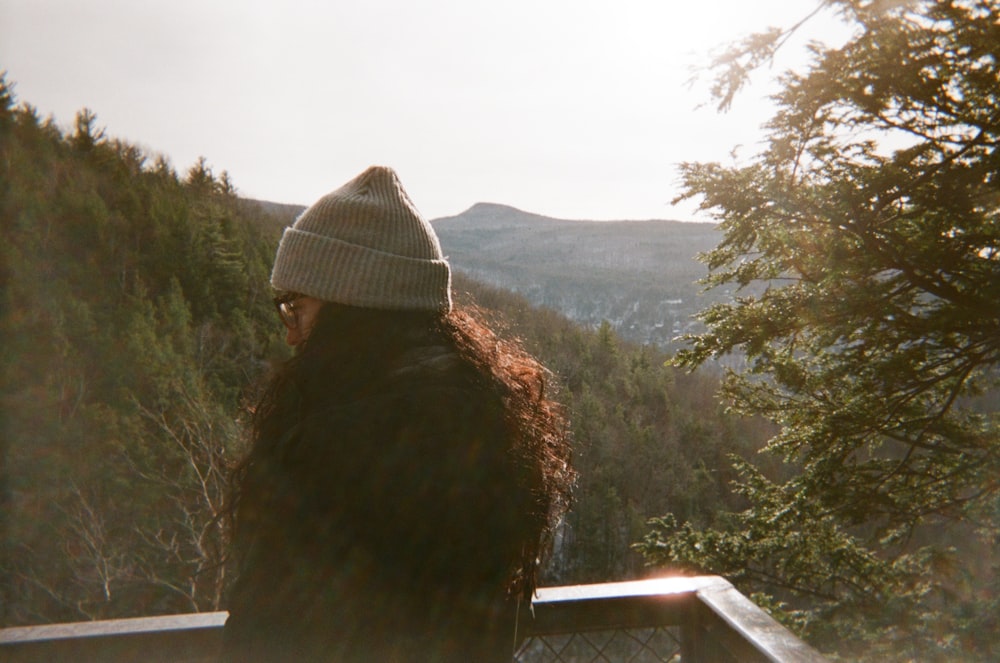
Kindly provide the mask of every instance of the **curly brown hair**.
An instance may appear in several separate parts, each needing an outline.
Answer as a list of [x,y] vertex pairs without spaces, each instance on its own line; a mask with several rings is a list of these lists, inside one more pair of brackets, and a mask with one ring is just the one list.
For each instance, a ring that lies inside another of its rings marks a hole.
[[232,473],[229,509],[237,544],[247,519],[240,502],[251,498],[254,467],[267,463],[284,432],[323,403],[352,398],[377,376],[394,370],[413,347],[433,343],[457,355],[461,363],[476,375],[478,397],[494,399],[502,409],[507,446],[506,452],[525,483],[517,489],[530,494],[528,512],[523,514],[524,524],[519,559],[512,560],[506,593],[529,601],[536,585],[539,560],[550,551],[554,527],[569,505],[575,475],[570,465],[571,447],[564,410],[552,397],[555,387],[552,375],[513,338],[498,336],[485,321],[487,315],[471,305],[458,306],[446,314],[368,309],[325,303],[305,344],[268,379],[252,412],[251,448]]

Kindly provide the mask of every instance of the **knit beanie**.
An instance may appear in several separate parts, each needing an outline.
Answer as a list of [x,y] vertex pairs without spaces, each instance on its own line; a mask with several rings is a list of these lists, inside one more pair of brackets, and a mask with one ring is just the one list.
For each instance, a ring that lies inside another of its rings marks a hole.
[[271,277],[271,285],[278,290],[303,294],[326,301],[366,308],[448,312],[451,308],[450,268],[442,253],[439,241],[432,227],[418,212],[404,190],[395,172],[390,168],[373,166],[337,190],[324,196],[299,216],[291,227],[285,229],[278,248]]

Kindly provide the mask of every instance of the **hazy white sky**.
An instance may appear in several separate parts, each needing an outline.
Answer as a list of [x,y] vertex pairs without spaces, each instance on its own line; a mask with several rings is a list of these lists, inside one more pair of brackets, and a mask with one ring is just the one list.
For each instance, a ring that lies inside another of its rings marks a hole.
[[[767,74],[723,116],[709,103],[705,86],[687,87],[692,67],[707,62],[709,51],[752,31],[796,22],[815,7],[813,0],[364,0],[0,0],[0,68],[16,86],[16,96],[67,127],[81,107],[93,109],[106,132],[167,156],[181,174],[202,155],[217,173],[227,169],[241,196],[307,205],[375,162],[396,168],[417,206],[429,219],[458,213],[477,202],[498,202],[545,215],[577,219],[692,218],[691,206],[669,206],[677,190],[677,163],[727,159],[737,143],[747,157],[758,150],[759,124],[769,116]],[[838,32],[835,20],[816,22],[807,36],[825,38]]]

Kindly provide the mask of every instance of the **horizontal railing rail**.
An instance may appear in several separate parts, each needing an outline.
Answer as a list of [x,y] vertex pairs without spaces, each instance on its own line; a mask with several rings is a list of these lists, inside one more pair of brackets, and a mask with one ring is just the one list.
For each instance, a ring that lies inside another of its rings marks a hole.
[[187,614],[55,624],[0,629],[0,661],[7,663],[140,663],[207,663],[218,659],[221,646],[222,628],[228,615],[225,611]]
[[[514,657],[520,663],[572,661],[681,661],[685,663],[772,662],[819,663],[826,660],[719,576],[665,578],[601,584],[540,588],[530,610],[519,615],[518,626],[521,643]],[[16,663],[31,662],[103,663],[148,662],[197,663],[213,661],[218,657],[226,612],[204,613],[20,627],[0,629],[0,660]]]
[[717,576],[671,577],[646,580],[562,587],[540,588],[532,605],[533,618],[518,621],[526,638],[519,651],[518,660],[526,663],[540,661],[664,661],[740,663],[773,662],[819,663],[827,660],[738,591],[726,580]]

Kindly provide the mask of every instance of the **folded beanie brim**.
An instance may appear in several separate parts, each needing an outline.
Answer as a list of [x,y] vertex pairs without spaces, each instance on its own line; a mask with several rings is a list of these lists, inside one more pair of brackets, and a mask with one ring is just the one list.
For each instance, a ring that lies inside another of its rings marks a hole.
[[290,227],[285,229],[278,248],[270,284],[278,290],[298,293],[341,304],[360,307],[399,310],[430,310],[447,312],[451,307],[450,267],[445,260],[416,259],[389,253]]

